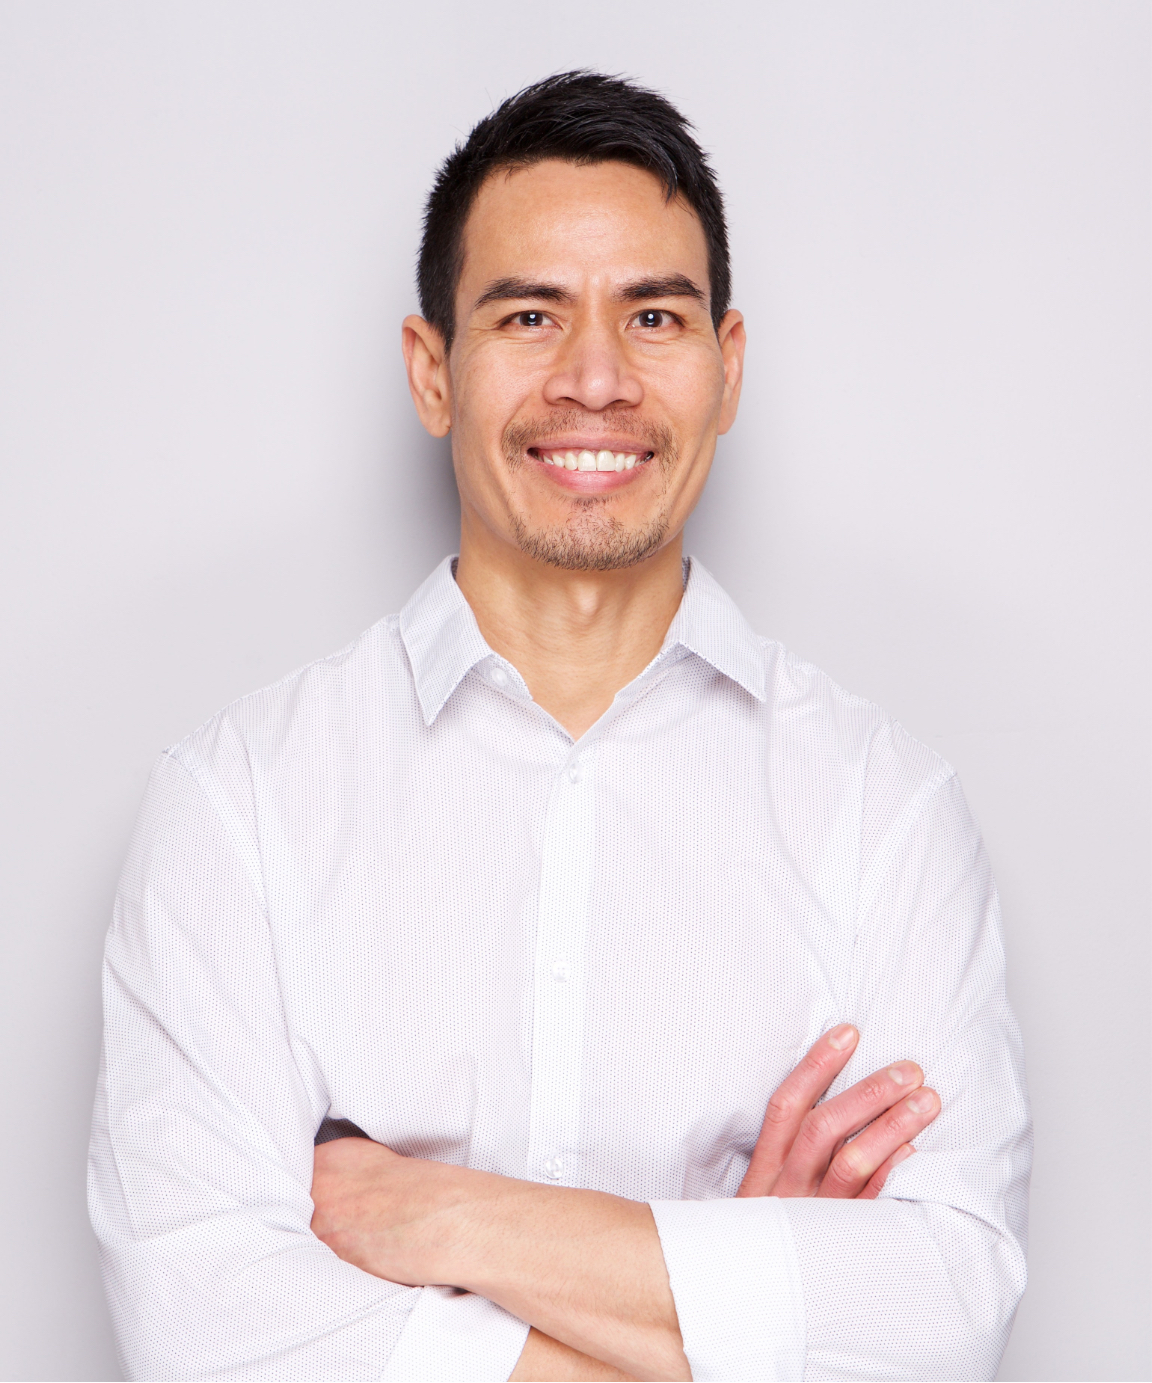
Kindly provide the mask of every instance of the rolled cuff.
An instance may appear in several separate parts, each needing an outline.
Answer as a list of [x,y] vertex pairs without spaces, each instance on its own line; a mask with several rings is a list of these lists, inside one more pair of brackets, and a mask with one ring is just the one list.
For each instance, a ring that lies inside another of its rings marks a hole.
[[802,1380],[805,1366],[805,1312],[799,1265],[789,1223],[776,1197],[721,1200],[651,1202],[677,1311],[684,1349],[695,1383],[711,1380]]
[[530,1327],[488,1299],[449,1287],[424,1286],[380,1377],[387,1383],[505,1383],[516,1366]]

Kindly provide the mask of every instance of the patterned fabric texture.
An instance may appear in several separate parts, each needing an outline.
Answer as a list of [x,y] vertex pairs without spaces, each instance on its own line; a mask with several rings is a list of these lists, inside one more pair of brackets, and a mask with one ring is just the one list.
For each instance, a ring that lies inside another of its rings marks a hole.
[[[342,650],[229,707],[158,760],[120,884],[105,962],[106,1034],[92,1141],[90,1202],[120,1346],[132,1379],[507,1379],[528,1328],[493,1303],[445,1288],[398,1287],[342,1262],[310,1233],[313,1140],[345,1121],[396,1151],[559,1185],[590,1187],[653,1203],[694,1378],[992,1379],[1022,1286],[1030,1136],[1018,1033],[1006,1000],[998,905],[988,861],[953,770],[881,712],[752,629],[697,562],[660,654],[578,742],[533,701],[517,670],[487,647],[445,561],[406,606]],[[860,1026],[861,1044],[832,1093],[893,1060],[917,1059],[944,1108],[875,1202],[733,1201],[771,1093],[820,1033],[845,1020]]]

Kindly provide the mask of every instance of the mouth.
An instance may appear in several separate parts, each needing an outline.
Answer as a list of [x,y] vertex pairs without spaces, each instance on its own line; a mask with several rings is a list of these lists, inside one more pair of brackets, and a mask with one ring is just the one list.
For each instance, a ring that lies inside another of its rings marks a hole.
[[644,451],[579,448],[549,448],[533,447],[528,449],[528,454],[545,465],[571,472],[612,472],[619,473],[632,470],[649,462],[654,456],[653,451]]
[[526,451],[527,458],[548,481],[571,494],[592,497],[604,495],[630,485],[647,472],[657,452],[638,448],[625,437],[572,440],[567,444],[540,445],[528,447]]

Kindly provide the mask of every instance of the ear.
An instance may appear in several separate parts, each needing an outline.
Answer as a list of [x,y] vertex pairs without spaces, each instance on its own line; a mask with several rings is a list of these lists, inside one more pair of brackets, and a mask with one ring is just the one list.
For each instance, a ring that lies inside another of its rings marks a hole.
[[451,428],[451,400],[450,383],[444,339],[439,330],[419,316],[411,315],[405,318],[402,328],[402,347],[410,390],[420,419],[427,431],[435,437],[444,437]]
[[743,316],[738,310],[730,309],[721,320],[717,333],[724,364],[725,381],[718,430],[720,434],[726,433],[735,422],[742,384],[746,335]]

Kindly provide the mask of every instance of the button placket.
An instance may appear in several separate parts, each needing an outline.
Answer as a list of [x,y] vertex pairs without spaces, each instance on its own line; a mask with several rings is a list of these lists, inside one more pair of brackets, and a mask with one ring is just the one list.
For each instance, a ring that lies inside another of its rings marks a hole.
[[593,750],[588,746],[563,766],[553,787],[542,838],[535,967],[530,1130],[528,1156],[528,1176],[556,1184],[576,1184],[579,1166],[579,1118],[582,1079],[584,990],[583,965],[588,914],[594,834],[592,778]]

